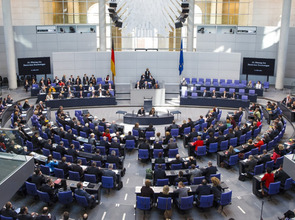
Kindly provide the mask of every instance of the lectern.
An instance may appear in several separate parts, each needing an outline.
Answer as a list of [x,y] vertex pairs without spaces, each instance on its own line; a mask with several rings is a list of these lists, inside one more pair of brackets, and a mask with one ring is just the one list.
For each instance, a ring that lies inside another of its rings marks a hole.
[[152,109],[152,97],[150,98],[144,98],[144,106],[145,112],[149,113],[148,112]]

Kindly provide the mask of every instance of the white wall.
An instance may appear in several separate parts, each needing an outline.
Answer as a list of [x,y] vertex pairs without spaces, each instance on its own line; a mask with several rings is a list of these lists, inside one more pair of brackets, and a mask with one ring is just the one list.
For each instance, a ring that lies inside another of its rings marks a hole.
[[[253,0],[253,8],[252,25],[255,26],[279,26],[280,24],[282,10],[283,2],[285,0]],[[293,27],[295,26],[295,4],[292,0],[291,19],[290,26]]]
[[[144,73],[145,69],[149,68],[153,76],[160,82],[165,81],[165,83],[179,83],[180,79],[178,68],[179,62],[179,52],[115,52],[116,68],[116,83],[129,83],[140,79],[140,75]],[[198,77],[208,78],[239,79],[239,76],[241,57],[239,53],[235,53],[189,52],[184,52],[184,69],[182,77]],[[84,73],[89,74],[95,74],[96,77],[105,77],[106,75],[111,73],[110,66],[111,52],[70,52],[66,53],[62,52],[53,53],[53,67],[54,75],[60,77],[64,74],[77,76],[78,75],[81,77]]]
[[[14,37],[16,57],[16,64],[18,58],[35,57],[51,57],[53,52],[64,51],[97,51],[96,41],[97,43],[96,33],[85,33],[81,34],[77,32],[78,33],[46,34],[36,34],[36,26],[14,26]],[[6,53],[5,49],[4,38],[3,25],[0,29],[0,73],[2,76],[7,76]],[[18,71],[18,65],[17,68]]]

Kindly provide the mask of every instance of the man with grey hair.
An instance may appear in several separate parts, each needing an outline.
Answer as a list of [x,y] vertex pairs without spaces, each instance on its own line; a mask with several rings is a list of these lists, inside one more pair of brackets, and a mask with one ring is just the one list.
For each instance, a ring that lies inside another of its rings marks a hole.
[[93,133],[91,133],[88,139],[88,143],[92,145],[95,145],[96,141],[95,138],[95,134]]
[[64,156],[65,153],[66,155],[66,150],[64,146],[64,142],[62,140],[61,142],[60,140],[59,145],[57,145],[55,151],[60,153],[62,157],[63,156]]
[[250,172],[254,172],[254,168],[257,164],[257,160],[255,159],[253,155],[250,155],[245,164],[245,171],[246,173]]
[[113,164],[109,164],[108,167],[108,169],[103,171],[103,176],[113,177],[114,185],[115,188],[116,180],[116,174],[113,170]]
[[107,163],[111,163],[116,165],[116,169],[122,169],[122,165],[120,164],[120,160],[118,156],[116,156],[116,152],[117,151],[113,150],[111,151],[111,155],[107,156]]

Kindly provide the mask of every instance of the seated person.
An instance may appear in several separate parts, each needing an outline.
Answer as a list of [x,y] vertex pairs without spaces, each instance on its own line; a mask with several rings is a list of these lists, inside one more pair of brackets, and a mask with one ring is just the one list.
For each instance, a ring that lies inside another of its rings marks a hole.
[[158,154],[158,158],[155,159],[155,164],[164,164],[165,162],[165,158],[162,157],[163,153],[162,155],[162,152],[159,152]]
[[195,147],[195,150],[196,152],[199,146],[204,146],[204,142],[201,137],[202,136],[198,136],[197,139],[197,140],[191,145]]
[[154,174],[154,180],[156,184],[157,179],[165,179],[166,177],[165,169],[164,171],[162,168],[162,164],[158,164],[158,169],[155,169]]
[[183,176],[183,171],[179,171],[178,176],[179,177],[175,178],[174,183],[174,185],[178,185],[176,184],[180,182],[186,183],[184,182],[188,182],[187,178]]
[[78,172],[80,176],[80,178],[81,182],[84,178],[84,172],[82,166],[82,161],[83,160],[79,159],[77,160],[77,164],[71,164],[71,170],[75,172]]
[[262,195],[265,195],[264,188],[265,186],[268,190],[270,183],[273,183],[274,181],[274,174],[272,172],[271,168],[268,167],[266,171],[267,171],[264,175],[261,180],[261,185]]
[[217,170],[216,166],[213,166],[212,161],[208,161],[208,167],[206,167],[200,170],[202,170],[203,177],[204,175],[207,181],[208,183],[210,179],[210,177],[211,174],[216,174],[218,170]]
[[254,147],[254,143],[253,145],[252,139],[249,139],[247,144],[243,145],[242,146],[243,149],[239,152],[244,153],[251,151]]
[[206,89],[202,92],[202,95],[200,96],[205,97],[209,97],[209,94]]
[[12,203],[11,202],[7,202],[3,208],[1,209],[0,214],[5,217],[10,217],[14,220],[18,219],[17,218],[17,214],[13,209]]
[[172,166],[172,164],[183,164],[183,161],[181,157],[180,158],[180,154],[177,154],[175,159],[170,162]]
[[218,97],[215,90],[214,89],[211,93],[211,98],[217,98]]
[[281,187],[284,188],[285,183],[288,178],[290,178],[288,174],[283,170],[283,165],[281,164],[279,169],[276,171],[274,175],[275,181],[280,181],[281,183]]
[[182,183],[184,182],[179,182],[178,185],[178,189],[174,190],[175,191],[173,192],[178,194],[178,198],[174,201],[177,205],[177,203],[180,204],[182,196],[183,197],[187,197],[188,195],[188,191],[189,189],[185,187],[186,186]]
[[257,160],[255,159],[253,155],[250,155],[245,164],[245,169],[246,173],[252,172],[251,173],[255,172],[254,171],[254,168],[257,164]]
[[57,197],[57,191],[54,186],[54,183],[51,178],[49,178],[46,180],[46,184],[44,184],[40,187],[40,191],[48,193],[48,194],[50,198],[51,202],[56,202],[58,198]]
[[144,116],[145,115],[145,111],[143,107],[140,107],[142,108],[138,110],[137,116]]
[[105,162],[110,163],[114,163],[116,165],[116,169],[122,169],[122,164],[121,166],[120,160],[118,156],[116,156],[116,151],[112,150],[114,151],[111,151],[111,155],[108,155],[107,157],[107,161]]
[[201,196],[204,195],[210,195],[212,193],[211,186],[209,185],[207,185],[207,181],[208,180],[204,179],[203,178],[202,183],[196,190],[196,194],[195,198],[197,199],[197,202],[199,202]]
[[150,116],[155,116],[156,112],[154,107],[153,106],[149,113]]
[[214,201],[215,205],[217,205],[217,201],[219,201],[221,197],[221,195],[223,191],[223,190],[220,185],[220,181],[217,177],[213,177],[212,176],[211,181],[213,185],[211,189],[212,192],[214,196]]
[[228,98],[228,96],[226,90],[224,90],[223,95],[222,93],[221,98]]
[[141,196],[143,197],[147,197],[151,198],[151,203],[154,195],[154,192],[152,188],[151,190],[151,181],[147,179],[145,182],[145,184],[146,185],[142,186],[141,191]]
[[192,164],[191,166],[190,175],[191,173],[190,179],[191,185],[194,181],[194,177],[198,177],[202,176],[202,171],[198,168],[197,168],[195,164]]
[[77,184],[77,189],[75,189],[75,194],[79,195],[80,196],[84,196],[87,200],[89,207],[92,208],[95,206],[96,198],[97,200],[97,195],[91,195],[84,190],[83,188],[83,184],[80,182],[78,183]]
[[108,167],[108,169],[107,170],[103,170],[103,174],[102,175],[104,176],[113,177],[114,186],[115,188],[118,183],[118,180],[116,174],[113,170],[113,164],[109,164]]

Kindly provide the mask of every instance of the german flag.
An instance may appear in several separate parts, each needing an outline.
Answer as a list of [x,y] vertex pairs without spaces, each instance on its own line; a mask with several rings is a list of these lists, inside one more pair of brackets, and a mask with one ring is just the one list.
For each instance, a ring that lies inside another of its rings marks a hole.
[[115,75],[116,76],[115,61],[114,47],[114,43],[112,39],[112,44],[111,59],[111,70],[114,78]]

